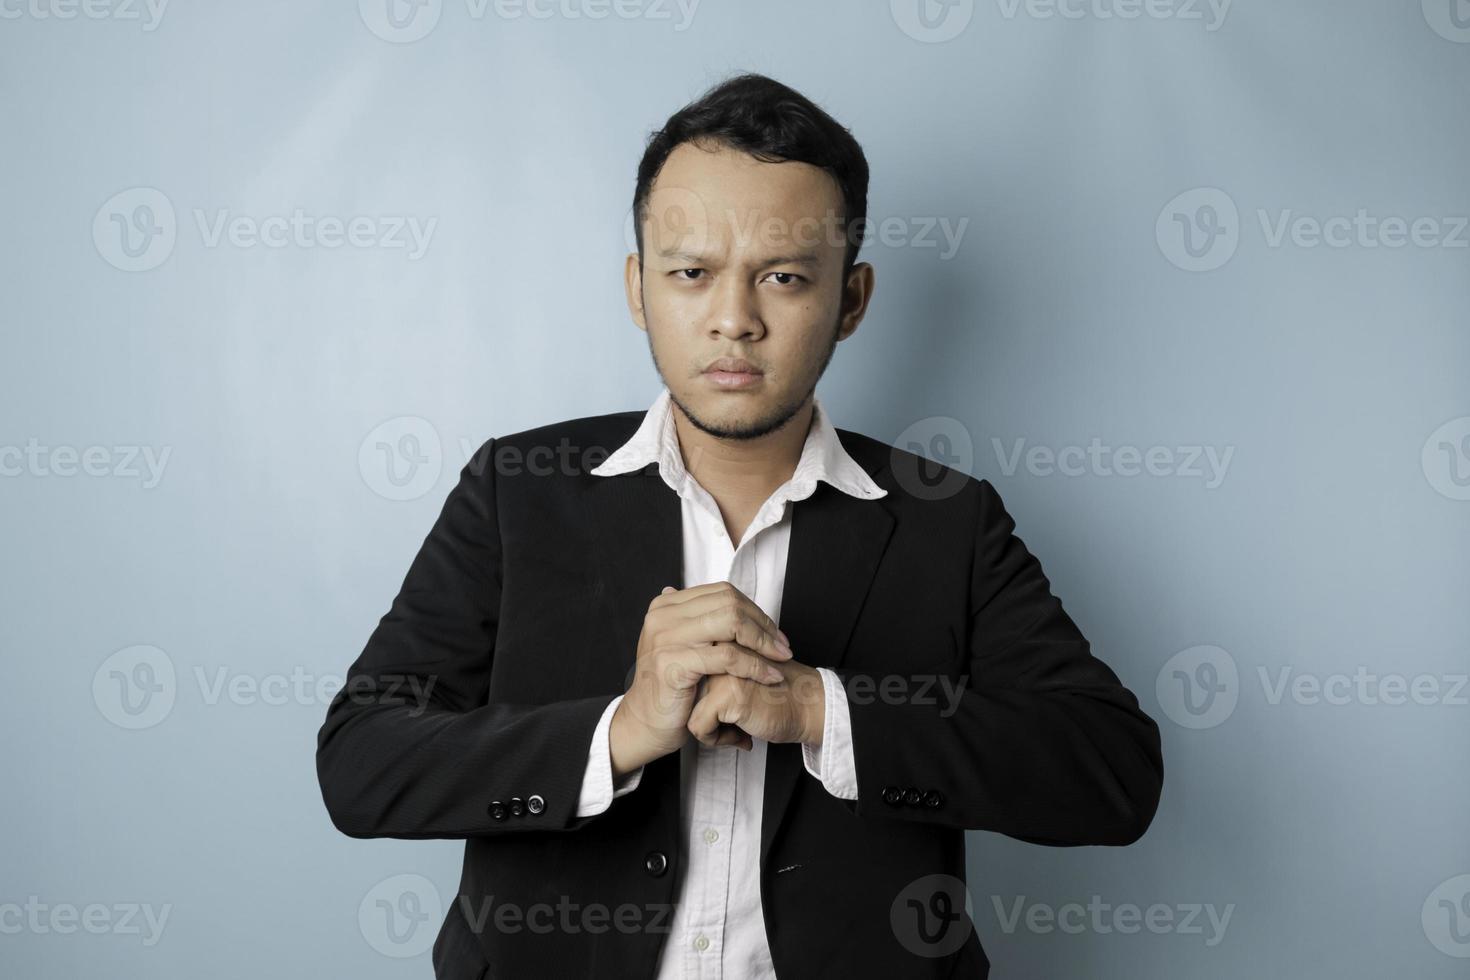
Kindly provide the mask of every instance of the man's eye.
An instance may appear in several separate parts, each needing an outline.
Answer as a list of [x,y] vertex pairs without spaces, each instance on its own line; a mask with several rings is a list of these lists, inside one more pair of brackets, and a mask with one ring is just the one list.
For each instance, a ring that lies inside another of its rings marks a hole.
[[803,278],[793,273],[783,272],[773,272],[772,276],[783,276],[792,281],[793,282],[781,282],[780,285],[790,285],[797,281],[799,281]]
[[[699,273],[703,271],[702,269],[694,268],[687,269],[676,270],[675,274],[682,277],[684,273]],[[693,280],[687,279],[684,281],[691,281]]]

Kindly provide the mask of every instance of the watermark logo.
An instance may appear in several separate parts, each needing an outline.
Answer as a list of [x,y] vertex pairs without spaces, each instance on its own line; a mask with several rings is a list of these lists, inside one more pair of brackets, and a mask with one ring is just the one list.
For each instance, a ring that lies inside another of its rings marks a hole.
[[119,192],[103,203],[94,216],[92,232],[94,244],[100,256],[112,266],[126,272],[142,272],[157,268],[172,254],[177,238],[177,223],[173,205],[164,193],[152,187],[136,187]]
[[1422,0],[1423,17],[1436,34],[1448,40],[1459,43],[1470,43],[1470,0]]
[[25,903],[0,901],[0,935],[14,935],[25,933],[36,935],[56,934],[67,935],[80,931],[93,935],[139,936],[144,947],[151,948],[160,941],[173,908],[171,902],[156,906],[151,903],[91,903],[81,906],[70,902],[46,903],[38,895],[30,895]]
[[1470,874],[1462,874],[1446,880],[1436,887],[1425,900],[1421,913],[1421,922],[1426,937],[1436,949],[1448,956],[1458,958],[1470,958]]
[[894,899],[890,908],[890,924],[896,938],[910,953],[927,958],[937,958],[951,955],[963,946],[973,930],[969,892],[963,881],[951,875],[931,874],[920,878],[905,886]]
[[1470,500],[1470,415],[1447,421],[1433,432],[1424,443],[1421,453],[1421,466],[1427,481],[1435,491],[1452,500]]
[[94,703],[104,718],[121,728],[136,730],[150,728],[162,722],[172,711],[177,695],[177,681],[173,661],[162,649],[148,645],[137,645],[118,650],[103,661],[94,675],[92,689]]
[[1205,947],[1214,947],[1223,941],[1235,908],[1234,902],[1220,908],[1212,903],[1182,903],[1175,905],[1156,903],[1143,907],[1133,903],[1112,903],[1103,901],[1100,895],[1093,895],[1087,904],[1072,902],[1057,906],[1039,902],[1027,903],[1025,896],[1017,896],[1008,909],[1000,896],[992,896],[992,902],[1001,930],[1009,936],[1022,927],[1034,934],[1045,935],[1057,932],[1073,935],[1090,933],[1099,935],[1140,933],[1145,930],[1156,935],[1203,936]]
[[1169,201],[1160,212],[1156,221],[1156,240],[1163,255],[1176,267],[1191,272],[1212,271],[1225,265],[1235,254],[1240,240],[1240,223],[1238,210],[1232,198],[1225,191],[1211,187],[1201,187],[1183,192]]
[[1238,702],[1240,687],[1237,666],[1232,656],[1221,647],[1209,645],[1199,645],[1175,653],[1161,668],[1156,679],[1156,694],[1160,707],[1171,720],[1185,728],[1206,729],[1218,726],[1230,717]]
[[1016,438],[1008,450],[1001,439],[992,437],[992,445],[999,468],[1004,476],[1012,477],[1023,467],[1031,476],[1046,477],[1058,473],[1064,476],[1122,477],[1129,478],[1144,475],[1161,478],[1201,479],[1206,490],[1214,490],[1222,484],[1233,457],[1235,446],[1184,445],[1174,446],[1156,445],[1144,448],[1132,445],[1112,446],[1103,444],[1099,437],[1093,437],[1087,446],[1069,445],[1055,448],[1039,444],[1027,446],[1025,439]]
[[109,20],[124,22],[140,22],[142,32],[152,32],[158,28],[170,0],[0,0],[0,20],[19,20],[23,18],[69,21],[80,16],[92,21]]
[[400,416],[381,423],[367,435],[359,446],[358,459],[359,471],[366,485],[379,496],[392,501],[405,501],[420,498],[437,484],[442,470],[443,454],[439,433],[428,420],[414,416]]
[[419,874],[402,874],[384,880],[368,891],[361,901],[358,912],[359,929],[364,938],[373,949],[384,956],[402,958],[418,956],[431,949],[444,916],[441,898],[433,882]]
[[893,442],[893,450],[890,454],[890,466],[899,485],[916,498],[928,500],[944,499],[958,493],[970,478],[974,462],[974,447],[968,427],[952,417],[936,416],[918,420],[903,430]]
[[890,13],[895,23],[903,33],[915,40],[926,43],[941,43],[955,38],[967,28],[974,14],[974,0],[890,0]]
[[437,25],[442,13],[442,0],[359,0],[359,13],[363,22],[374,35],[390,43],[405,44],[417,41],[428,35]]
[[[623,20],[674,21],[673,30],[681,33],[691,26],[700,0],[463,0],[463,15],[473,23],[491,19],[503,22],[522,20],[544,21],[553,19],[601,21],[613,17]],[[368,30],[380,39],[396,44],[407,44],[423,39],[437,27],[443,12],[443,0],[359,0],[359,16]]]
[[1213,33],[1223,26],[1233,0],[996,0],[1004,19],[1013,20],[1023,12],[1028,18],[1040,20],[1060,19],[1074,21],[1085,19],[1130,21],[1142,18],[1153,20],[1174,20],[1182,22],[1202,22],[1207,33]]
[[[1283,207],[1274,211],[1263,208],[1254,209],[1263,244],[1270,249],[1333,249],[1396,250],[1404,248],[1451,250],[1470,249],[1470,217],[1463,215],[1382,215],[1362,206],[1351,212],[1320,217]],[[1220,189],[1205,187],[1184,192],[1166,204],[1156,220],[1156,238],[1163,255],[1176,267],[1193,272],[1211,272],[1227,263],[1239,247],[1243,232],[1238,208],[1232,198]]]
[[[354,215],[314,214],[299,206],[286,213],[259,216],[238,213],[229,208],[193,208],[190,212],[201,246],[207,249],[307,249],[402,250],[409,261],[416,261],[426,254],[438,225],[437,216],[421,220],[417,215]],[[93,241],[100,256],[111,265],[125,272],[144,272],[158,267],[171,256],[181,232],[174,207],[167,195],[152,187],[136,187],[115,194],[98,209],[93,222]]]
[[0,445],[0,477],[13,478],[25,477],[40,478],[84,476],[140,480],[142,489],[151,490],[159,485],[172,452],[172,446],[157,447],[134,445],[102,446],[43,445],[34,436],[23,445]]

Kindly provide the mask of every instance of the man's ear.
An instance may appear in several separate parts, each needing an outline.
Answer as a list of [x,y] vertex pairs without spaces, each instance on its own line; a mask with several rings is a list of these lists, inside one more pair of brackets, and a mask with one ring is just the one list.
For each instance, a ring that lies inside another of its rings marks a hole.
[[842,311],[837,339],[844,340],[856,331],[866,312],[874,290],[875,274],[873,266],[868,262],[854,264],[845,281],[842,299]]
[[626,300],[631,318],[641,330],[647,331],[642,292],[642,271],[639,253],[634,252],[628,254],[625,260],[625,286]]

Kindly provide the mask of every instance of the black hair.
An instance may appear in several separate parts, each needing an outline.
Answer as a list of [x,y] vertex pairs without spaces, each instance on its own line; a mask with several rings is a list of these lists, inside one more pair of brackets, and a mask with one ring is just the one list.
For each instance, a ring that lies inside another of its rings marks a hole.
[[744,72],[713,87],[671,116],[662,128],[650,134],[638,171],[632,211],[641,265],[643,254],[643,230],[648,198],[655,179],[675,146],[688,142],[723,144],[766,162],[798,161],[822,168],[834,178],[843,195],[842,227],[847,246],[843,269],[843,282],[852,268],[865,236],[869,171],[863,150],[848,130],[802,94],[766,76]]

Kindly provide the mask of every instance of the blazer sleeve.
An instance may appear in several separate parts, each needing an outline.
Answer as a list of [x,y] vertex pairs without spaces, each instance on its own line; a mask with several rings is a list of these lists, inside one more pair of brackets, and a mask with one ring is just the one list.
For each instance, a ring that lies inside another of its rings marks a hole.
[[[909,820],[950,827],[991,831],[1045,845],[1130,844],[1142,836],[1154,817],[1161,791],[1163,770],[1159,728],[1109,667],[1090,653],[1089,644],[1052,592],[1040,564],[1014,533],[1015,525],[991,483],[979,479],[970,593],[968,656],[951,695],[902,700],[875,696],[883,677],[842,668],[836,670],[847,691],[859,794],[849,808],[859,816]],[[909,690],[920,690],[919,678],[910,678]]]
[[[380,620],[328,709],[317,738],[316,763],[321,792],[333,825],[352,838],[454,838],[533,831],[574,830],[596,817],[578,818],[575,813],[595,727],[615,694],[536,705],[487,702],[500,605],[502,561],[491,438],[468,461],[415,558],[388,612]],[[514,797],[524,801],[520,816],[507,812]]]

